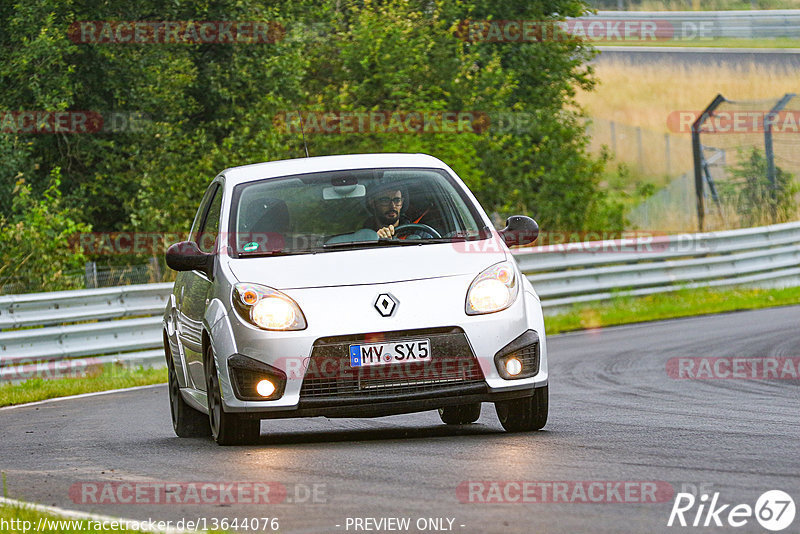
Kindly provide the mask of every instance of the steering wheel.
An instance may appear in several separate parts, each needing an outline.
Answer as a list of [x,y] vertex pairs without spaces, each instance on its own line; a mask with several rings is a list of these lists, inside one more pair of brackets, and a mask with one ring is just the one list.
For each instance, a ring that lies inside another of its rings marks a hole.
[[427,236],[418,236],[418,238],[427,237],[438,238],[442,238],[440,233],[429,225],[418,223],[409,223],[407,224],[400,225],[395,228],[394,238],[400,238],[407,237],[419,232],[429,235]]

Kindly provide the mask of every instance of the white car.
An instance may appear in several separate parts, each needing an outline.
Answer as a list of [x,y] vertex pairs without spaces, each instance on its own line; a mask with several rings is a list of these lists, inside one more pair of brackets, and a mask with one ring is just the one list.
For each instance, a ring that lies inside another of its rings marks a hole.
[[307,158],[263,163],[227,169],[214,179],[204,195],[191,230],[191,240],[172,245],[166,253],[168,265],[179,272],[164,315],[164,344],[169,373],[169,392],[174,430],[179,437],[210,435],[221,445],[257,442],[262,419],[297,417],[373,417],[437,409],[446,424],[468,424],[478,420],[482,402],[494,402],[501,425],[508,431],[538,430],[546,424],[548,409],[548,374],[544,322],[538,297],[507,249],[535,241],[539,227],[529,217],[513,216],[499,232],[456,173],[440,160],[423,154],[367,154]]

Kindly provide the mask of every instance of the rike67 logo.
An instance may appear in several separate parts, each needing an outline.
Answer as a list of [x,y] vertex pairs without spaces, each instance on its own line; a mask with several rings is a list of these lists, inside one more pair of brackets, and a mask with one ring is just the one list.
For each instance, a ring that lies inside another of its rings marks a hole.
[[666,526],[717,527],[727,526],[734,527],[741,527],[747,524],[754,518],[764,528],[770,531],[782,531],[791,525],[795,517],[796,509],[794,501],[790,495],[780,490],[771,490],[762,494],[756,501],[755,506],[747,504],[723,504],[720,500],[720,492],[715,492],[711,497],[705,492],[698,499],[694,494],[681,492],[677,494]]

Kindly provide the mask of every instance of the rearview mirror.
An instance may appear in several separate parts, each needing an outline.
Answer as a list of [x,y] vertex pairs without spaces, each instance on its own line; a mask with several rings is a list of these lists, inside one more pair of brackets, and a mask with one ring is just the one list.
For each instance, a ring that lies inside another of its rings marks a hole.
[[349,184],[344,185],[336,185],[324,188],[323,191],[323,200],[332,200],[350,198],[364,197],[366,194],[366,189],[364,185],[360,184]]
[[539,227],[537,222],[528,216],[516,215],[508,218],[506,222],[506,227],[499,231],[500,236],[502,237],[507,246],[524,246],[533,243],[538,238],[539,232]]
[[178,271],[191,271],[196,270],[204,273],[210,277],[212,276],[214,256],[213,254],[202,252],[194,241],[184,241],[171,245],[166,252],[166,263],[172,269]]

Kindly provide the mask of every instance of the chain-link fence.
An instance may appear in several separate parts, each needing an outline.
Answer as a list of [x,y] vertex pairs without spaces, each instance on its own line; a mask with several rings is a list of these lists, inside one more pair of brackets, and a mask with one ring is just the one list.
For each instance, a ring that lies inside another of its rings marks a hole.
[[83,271],[67,272],[57,278],[53,284],[33,284],[29,281],[16,281],[12,279],[0,286],[0,295],[42,292],[69,289],[84,289],[164,282],[174,280],[174,272],[163,267],[156,259],[147,264],[127,266],[115,266],[99,265],[95,262],[87,262]]
[[695,177],[699,227],[710,230],[754,226],[798,219],[797,195],[798,189],[797,177],[800,172],[800,98],[791,93],[780,97],[760,100],[732,101],[719,94],[691,126],[693,132]]
[[678,176],[691,169],[692,153],[691,141],[688,135],[676,135],[668,133],[658,132],[603,119],[593,119],[586,130],[590,137],[590,150],[597,153],[606,145],[617,161],[624,162],[642,174],[651,177],[656,177],[662,182],[667,182],[672,178]]
[[694,186],[691,178],[692,166],[692,147],[690,135],[658,132],[603,119],[593,119],[586,129],[591,139],[590,150],[598,154],[606,147],[609,151],[614,161],[624,163],[644,180],[657,186],[656,192],[631,209],[627,216],[632,226],[639,229],[684,231],[696,227],[696,215],[694,201]]

